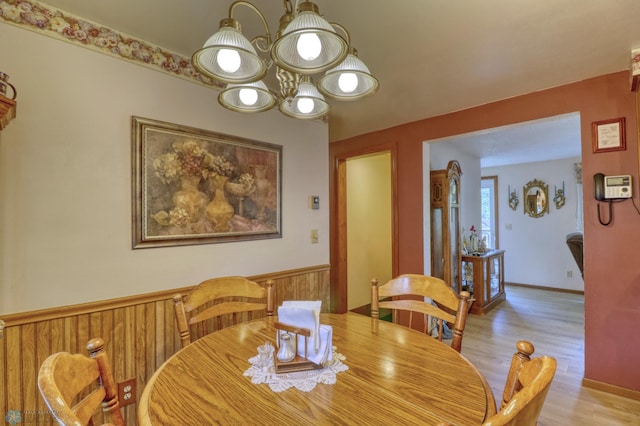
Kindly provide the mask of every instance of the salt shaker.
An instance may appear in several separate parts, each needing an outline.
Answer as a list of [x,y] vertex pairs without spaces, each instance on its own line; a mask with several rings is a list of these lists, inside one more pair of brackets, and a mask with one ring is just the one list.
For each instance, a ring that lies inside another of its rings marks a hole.
[[276,356],[280,362],[290,362],[295,358],[296,354],[296,346],[289,333],[285,332],[280,335],[280,346]]

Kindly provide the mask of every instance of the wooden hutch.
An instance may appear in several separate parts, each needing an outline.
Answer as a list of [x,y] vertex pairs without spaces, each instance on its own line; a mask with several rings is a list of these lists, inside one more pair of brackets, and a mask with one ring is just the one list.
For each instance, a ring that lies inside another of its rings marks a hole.
[[486,253],[474,255],[462,255],[462,289],[470,292],[474,299],[470,312],[473,313],[483,315],[505,299],[506,298],[504,286],[504,250],[494,250]]

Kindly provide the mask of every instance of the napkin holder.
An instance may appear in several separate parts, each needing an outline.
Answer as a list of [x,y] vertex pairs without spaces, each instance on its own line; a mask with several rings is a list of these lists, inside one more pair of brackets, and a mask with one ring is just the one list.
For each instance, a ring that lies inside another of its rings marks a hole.
[[[278,322],[273,325],[276,329],[276,352],[278,351],[280,344],[280,334],[283,332],[287,332],[293,334],[296,347],[296,355],[294,359],[288,362],[279,361],[274,354],[274,367],[276,373],[281,373],[321,369],[323,369],[323,365],[315,363],[306,358],[308,351],[309,340],[311,333],[309,329],[292,326]],[[298,346],[299,342],[298,336],[304,336],[304,350],[302,353],[306,356],[301,356]]]

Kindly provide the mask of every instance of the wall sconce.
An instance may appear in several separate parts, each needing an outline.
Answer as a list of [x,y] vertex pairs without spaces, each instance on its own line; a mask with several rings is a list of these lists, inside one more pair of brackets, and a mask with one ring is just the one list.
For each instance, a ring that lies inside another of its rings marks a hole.
[[509,206],[512,210],[516,210],[519,203],[519,201],[515,188],[512,192],[509,184],[508,189],[508,198]]
[[564,206],[566,200],[565,197],[565,187],[564,180],[562,184],[562,189],[557,189],[557,188],[554,184],[554,196],[553,200],[557,209],[559,209]]

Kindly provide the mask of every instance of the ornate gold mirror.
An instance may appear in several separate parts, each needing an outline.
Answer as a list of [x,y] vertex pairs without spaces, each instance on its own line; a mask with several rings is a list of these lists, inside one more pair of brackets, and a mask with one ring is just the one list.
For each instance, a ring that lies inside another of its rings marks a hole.
[[549,213],[549,208],[548,203],[549,199],[548,190],[548,185],[542,181],[535,179],[526,184],[523,189],[523,197],[524,213],[535,218],[542,217],[545,213]]

